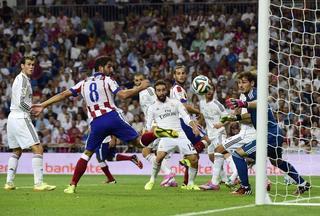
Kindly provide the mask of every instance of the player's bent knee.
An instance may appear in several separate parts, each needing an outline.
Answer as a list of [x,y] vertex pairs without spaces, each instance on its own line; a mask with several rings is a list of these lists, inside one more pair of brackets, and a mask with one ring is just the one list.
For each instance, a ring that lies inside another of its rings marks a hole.
[[214,162],[215,157],[214,154],[209,154],[209,156],[208,154],[210,161]]
[[241,148],[237,148],[239,149],[236,149],[237,154],[242,157],[246,157],[247,155],[245,151]]
[[20,158],[22,154],[22,149],[20,148],[17,148],[13,149],[12,153],[18,158]]
[[36,144],[32,146],[31,147],[32,151],[34,154],[38,154],[42,155],[43,153],[43,148],[41,144],[39,143],[37,144]]
[[160,151],[162,152],[157,151],[159,152],[157,152],[156,161],[158,163],[162,163],[163,159],[166,157],[167,153],[165,152]]
[[131,144],[139,148],[142,148],[143,146],[140,142],[140,136],[139,136],[133,140],[128,142],[128,144]]
[[165,156],[162,157],[162,156],[157,157],[159,156],[156,157],[156,162],[159,164],[161,164]]
[[145,159],[151,152],[151,149],[149,148],[143,148],[142,150],[142,154]]
[[226,151],[224,147],[222,146],[224,145],[218,145],[215,149],[214,151],[217,153],[219,153],[224,154]]
[[192,167],[197,167],[198,165],[198,158],[197,154],[193,154],[195,155],[189,155],[184,158],[188,159],[190,162]]
[[273,166],[280,166],[278,165],[282,164],[283,160],[281,159],[275,159],[269,158],[270,161]]
[[93,154],[94,152],[89,150],[85,150],[83,154],[84,154],[90,158]]

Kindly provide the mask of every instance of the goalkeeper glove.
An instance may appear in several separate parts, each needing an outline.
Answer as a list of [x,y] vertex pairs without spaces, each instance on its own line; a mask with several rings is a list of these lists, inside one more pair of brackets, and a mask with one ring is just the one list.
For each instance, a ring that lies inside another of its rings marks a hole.
[[235,115],[237,116],[231,115],[224,115],[226,116],[222,116],[220,119],[220,122],[223,123],[227,122],[228,121],[240,121],[242,119],[241,116],[242,115]]
[[230,98],[226,100],[226,104],[230,109],[241,108],[246,108],[248,107],[248,103],[245,101],[243,101],[239,99]]

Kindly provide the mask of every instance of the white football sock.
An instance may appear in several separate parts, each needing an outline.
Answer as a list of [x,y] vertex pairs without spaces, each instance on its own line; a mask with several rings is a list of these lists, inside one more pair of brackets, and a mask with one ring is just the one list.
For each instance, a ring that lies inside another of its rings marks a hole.
[[189,167],[188,172],[189,175],[188,180],[188,185],[194,185],[194,183],[197,173],[198,170],[192,167]]
[[107,166],[106,162],[104,160],[103,162],[99,162],[99,166],[102,168]]
[[165,175],[167,175],[171,174],[171,171],[169,163],[169,159],[165,158],[164,158],[161,165],[161,169]]
[[35,154],[32,159],[32,166],[34,174],[34,183],[35,185],[43,183],[43,156],[39,154]]
[[19,157],[15,154],[12,154],[8,161],[7,176],[7,181],[5,182],[9,183],[13,183],[15,178],[16,171],[18,166]]
[[151,153],[149,154],[144,158],[152,164],[155,162],[156,157],[154,153]]
[[232,158],[233,157],[229,157],[225,160],[229,161],[229,164],[232,174],[230,177],[231,182],[234,183],[236,179],[238,176],[237,168],[236,167]]
[[224,163],[225,159],[224,157],[223,160],[222,166],[220,172],[220,177],[221,181],[226,182],[228,181],[228,177],[226,171],[224,167]]
[[212,179],[212,184],[217,185],[219,185],[219,180],[220,172],[221,172],[224,160],[223,155],[218,153],[215,153],[215,157],[214,162],[212,168],[213,168]]
[[153,164],[152,173],[150,178],[151,179],[149,180],[154,182],[156,177],[157,177],[158,174],[160,170],[161,164],[156,162],[155,160]]

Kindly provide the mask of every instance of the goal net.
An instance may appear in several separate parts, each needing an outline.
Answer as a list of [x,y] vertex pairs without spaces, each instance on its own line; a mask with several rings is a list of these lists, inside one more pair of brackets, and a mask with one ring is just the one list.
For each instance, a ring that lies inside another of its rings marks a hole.
[[268,101],[280,126],[284,131],[283,154],[283,159],[289,161],[303,177],[307,181],[312,185],[312,189],[300,195],[294,195],[293,193],[297,187],[295,182],[287,175],[268,163],[267,168],[267,174],[272,183],[272,190],[268,193],[272,204],[299,205],[320,205],[320,112],[320,25],[320,1],[314,0],[271,0],[269,14],[269,79],[268,86],[269,94]]

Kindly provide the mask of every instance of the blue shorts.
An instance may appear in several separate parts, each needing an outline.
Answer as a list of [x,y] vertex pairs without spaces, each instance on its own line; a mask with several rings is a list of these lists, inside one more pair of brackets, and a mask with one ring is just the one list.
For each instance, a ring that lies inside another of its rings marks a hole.
[[139,135],[127,122],[122,119],[118,112],[114,111],[108,113],[93,119],[90,125],[91,127],[90,133],[86,144],[86,150],[94,152],[101,144],[104,139],[109,135],[113,135],[125,142],[128,142],[133,140],[137,138]]
[[[283,137],[280,135],[274,135],[269,133],[268,136],[268,144],[267,155],[269,158],[276,159],[282,158],[282,149]],[[250,158],[255,159],[256,155],[256,140],[255,140],[251,142],[247,144],[245,144],[242,148],[243,150]]]
[[109,161],[113,161],[114,158],[116,154],[116,147],[109,147],[109,143],[102,143],[99,148],[96,149],[95,154],[96,152],[96,157],[99,162],[101,161],[105,161],[105,160]]
[[202,138],[205,134],[204,132],[200,130],[203,135],[203,136],[195,136],[193,132],[191,127],[184,123],[186,122],[182,121],[184,120],[180,118],[180,120],[181,126],[187,137],[193,145],[200,141]]

